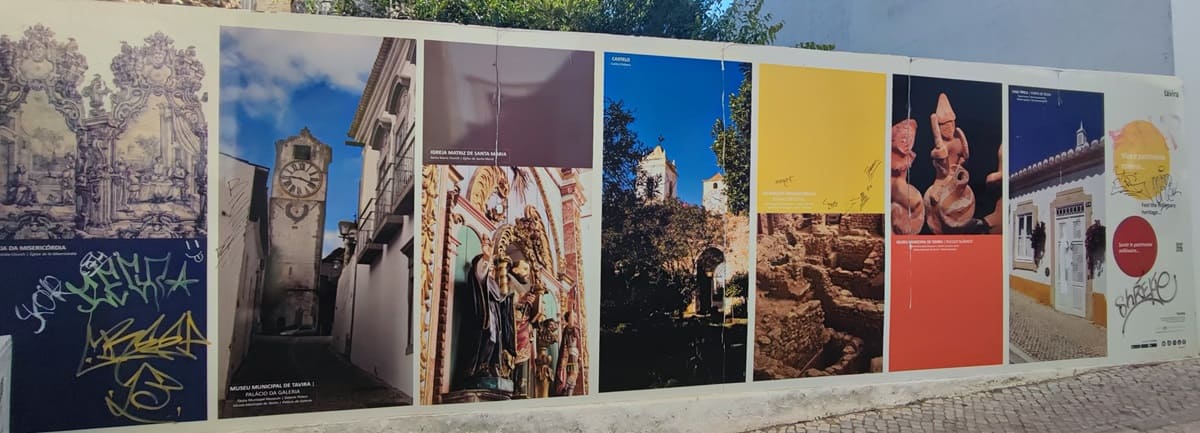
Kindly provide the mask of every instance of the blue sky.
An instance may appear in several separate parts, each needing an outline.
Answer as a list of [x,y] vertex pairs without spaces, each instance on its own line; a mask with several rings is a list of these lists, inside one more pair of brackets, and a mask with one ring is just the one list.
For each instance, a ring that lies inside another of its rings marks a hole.
[[[636,119],[632,127],[649,150],[655,146],[660,135],[665,139],[663,146],[668,158],[675,161],[679,177],[678,184],[679,198],[689,203],[700,204],[702,197],[702,181],[720,171],[711,148],[712,140],[711,131],[715,120],[728,117],[727,96],[735,94],[742,81],[742,74],[736,62],[726,62],[722,72],[721,61],[612,53],[605,53],[604,98],[624,101],[625,107],[632,110]],[[631,58],[628,63],[612,61],[614,56]]]
[[[1106,133],[1103,122],[1103,95],[1099,93],[1064,91],[1050,89],[1010,86],[1009,95],[1009,127],[1011,150],[1009,172],[1013,173],[1056,154],[1074,148],[1076,140],[1076,132],[1082,122],[1089,141],[1103,138]],[[1018,100],[1017,91],[1035,92],[1048,95],[1045,102]]]
[[337,221],[355,219],[361,166],[360,148],[344,145],[361,94],[381,42],[381,38],[226,27],[221,32],[221,66],[220,147],[222,152],[274,169],[274,142],[298,134],[301,128],[308,127],[314,136],[333,148],[333,160],[329,168],[329,183],[323,248],[326,254],[342,244],[337,232]]

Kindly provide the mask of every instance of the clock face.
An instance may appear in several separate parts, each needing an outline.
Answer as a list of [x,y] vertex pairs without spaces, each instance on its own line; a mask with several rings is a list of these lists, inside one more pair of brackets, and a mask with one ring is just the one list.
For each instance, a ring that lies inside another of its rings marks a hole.
[[324,175],[320,169],[314,164],[308,161],[293,161],[285,166],[280,172],[280,184],[287,193],[295,197],[307,197],[312,195],[318,191],[324,181]]

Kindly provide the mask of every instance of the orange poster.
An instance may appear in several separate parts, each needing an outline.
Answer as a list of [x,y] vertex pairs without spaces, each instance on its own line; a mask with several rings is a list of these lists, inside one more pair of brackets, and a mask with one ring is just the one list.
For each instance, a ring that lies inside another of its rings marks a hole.
[[892,270],[890,308],[889,371],[897,371],[999,364],[1003,361],[1004,334],[1003,287],[1002,241],[1000,236],[914,236],[893,236],[891,263]]
[[895,371],[1002,364],[1004,359],[1003,210],[1003,168],[1002,99],[1001,84],[933,78],[896,76],[893,85],[893,107],[891,147],[891,285],[888,316],[889,323],[888,370]]

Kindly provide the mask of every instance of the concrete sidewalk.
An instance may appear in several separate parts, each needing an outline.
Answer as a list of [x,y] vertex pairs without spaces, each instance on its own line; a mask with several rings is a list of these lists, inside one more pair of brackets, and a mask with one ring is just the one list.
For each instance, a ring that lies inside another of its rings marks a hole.
[[981,392],[950,398],[936,398],[899,407],[868,411],[758,430],[752,433],[853,432],[1089,432],[1116,433],[1139,432],[1200,432],[1200,358],[1148,365],[1112,367],[1058,380]]

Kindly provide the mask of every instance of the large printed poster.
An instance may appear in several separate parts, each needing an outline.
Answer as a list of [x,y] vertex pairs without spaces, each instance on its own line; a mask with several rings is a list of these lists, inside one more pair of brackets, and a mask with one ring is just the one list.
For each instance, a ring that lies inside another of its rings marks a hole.
[[1001,84],[927,77],[895,75],[893,81],[891,156],[892,194],[891,198],[892,266],[888,319],[890,323],[889,369],[894,371],[997,364],[1003,361],[1003,228],[1003,145]]
[[1186,168],[1183,155],[1189,150],[1182,136],[1179,114],[1179,85],[1177,81],[1164,79],[1145,79],[1107,92],[1106,121],[1108,138],[1113,142],[1108,164],[1109,172],[1107,186],[1111,224],[1111,240],[1105,243],[1113,263],[1107,267],[1109,340],[1111,352],[1120,359],[1139,360],[1181,355],[1196,344],[1197,331],[1193,277],[1194,260],[1190,238],[1181,228],[1193,225],[1190,206],[1186,201],[1188,185],[1181,181]]
[[1110,267],[1106,265],[1106,181],[1105,152],[1111,142],[1104,130],[1104,94],[1056,89],[1009,86],[1008,91],[1010,152],[1009,159],[1009,218],[1007,222],[1011,241],[1006,247],[1012,259],[1008,270],[1009,294],[1009,363],[1100,357],[1106,356],[1108,342],[1106,280]]
[[600,384],[603,392],[745,381],[746,367],[748,267],[749,126],[751,99],[751,64],[712,60],[605,53],[604,177],[601,266],[602,290]]
[[598,198],[592,166],[594,54],[590,52],[427,41],[424,70],[427,82],[423,119],[425,164],[422,169],[421,255],[427,265],[421,284],[421,324],[420,396],[422,405],[586,395],[590,390],[586,296],[586,272],[594,266],[594,249],[583,234],[595,229],[592,210]]
[[[4,242],[0,260],[6,268],[6,279],[22,289],[5,291],[0,299],[8,308],[0,318],[0,328],[12,335],[11,427],[13,432],[40,432],[207,419],[206,361],[210,343],[207,337],[205,242],[201,239],[111,239],[100,242],[55,240]],[[72,416],[62,416],[62,406],[72,407]]]
[[219,308],[222,344],[219,351],[219,414],[221,418],[407,405],[412,404],[413,343],[411,329],[413,234],[410,222],[414,211],[414,98],[416,45],[414,40],[232,27],[220,28],[222,80],[220,182]]
[[762,64],[760,68],[757,167],[758,171],[754,379],[761,380],[878,372],[883,370],[884,299],[885,295],[885,141],[887,76],[883,74]]
[[516,410],[735,391],[885,382],[897,371],[917,379],[1164,360],[1198,354],[1193,229],[1178,80],[1167,77],[1045,70],[735,45],[388,21],[252,14],[219,9],[8,0],[0,13],[0,280],[8,283],[0,292],[0,433],[134,427],[189,432],[325,421],[348,422],[459,410]]
[[15,432],[53,431],[208,419],[207,361],[210,345],[207,326],[208,130],[209,92],[214,89],[207,59],[215,59],[215,48],[187,26],[172,28],[148,26],[120,30],[38,21],[5,20],[0,25],[0,178],[5,183],[0,203],[0,265],[10,286],[0,294],[0,335],[9,335],[5,351],[4,413],[10,417],[1,422]]

